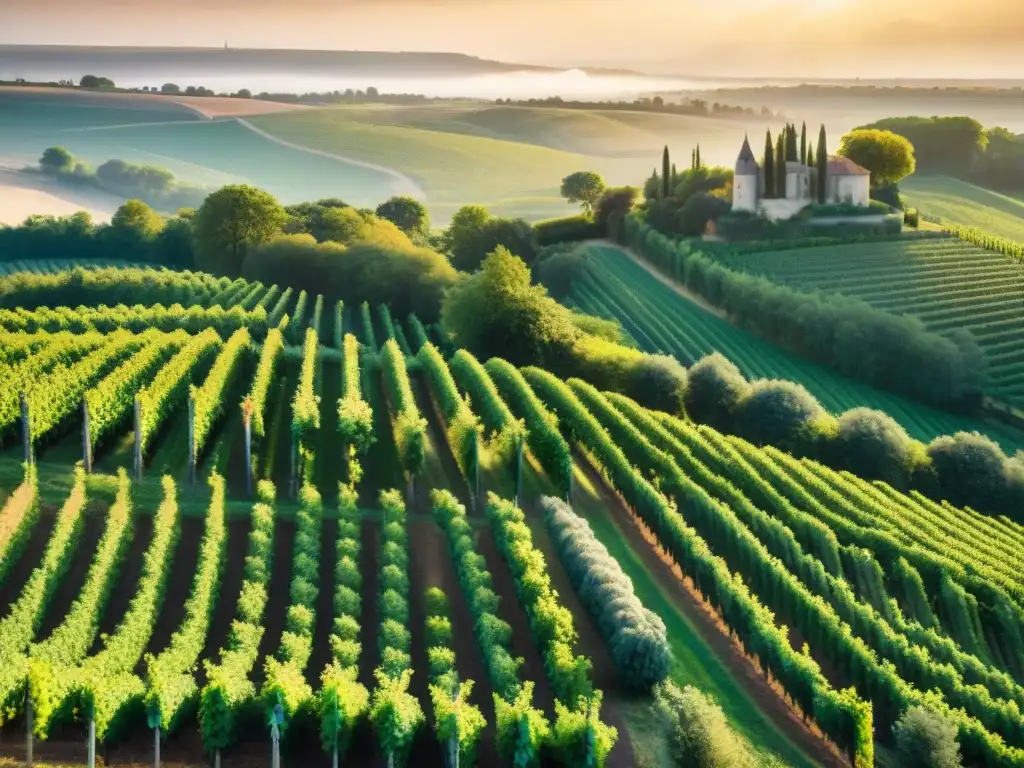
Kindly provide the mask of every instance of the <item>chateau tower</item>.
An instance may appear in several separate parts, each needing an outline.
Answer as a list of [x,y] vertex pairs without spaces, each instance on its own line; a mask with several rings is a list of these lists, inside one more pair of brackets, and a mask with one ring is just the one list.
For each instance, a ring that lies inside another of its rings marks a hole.
[[759,168],[746,136],[736,162],[733,185],[733,209],[753,212],[757,211],[759,195]]

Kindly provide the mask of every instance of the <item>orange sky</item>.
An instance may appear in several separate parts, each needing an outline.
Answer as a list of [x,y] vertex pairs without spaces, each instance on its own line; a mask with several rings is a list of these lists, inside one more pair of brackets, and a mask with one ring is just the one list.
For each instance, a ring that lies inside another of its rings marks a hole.
[[649,71],[716,75],[910,77],[1024,77],[1024,0],[681,0],[32,0],[0,0],[0,43],[124,45],[221,46],[226,39],[233,47],[456,51],[500,60],[561,65],[625,66]]

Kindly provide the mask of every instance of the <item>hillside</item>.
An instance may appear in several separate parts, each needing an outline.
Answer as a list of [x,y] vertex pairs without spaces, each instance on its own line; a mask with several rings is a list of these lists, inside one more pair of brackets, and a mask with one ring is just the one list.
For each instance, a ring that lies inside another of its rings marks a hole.
[[918,208],[925,214],[963,226],[976,227],[1011,240],[1024,242],[1024,179],[1020,195],[1016,197],[999,193],[964,181],[945,176],[928,176],[914,175],[900,183],[901,195],[908,205]]
[[[221,750],[226,764],[266,745],[265,715],[282,704],[285,756],[304,765],[324,760],[334,745],[355,764],[383,764],[396,743],[416,762],[437,761],[446,742],[435,712],[460,689],[444,671],[476,683],[459,701],[478,712],[463,737],[485,766],[500,765],[501,728],[520,729],[500,712],[525,706],[604,766],[665,766],[666,732],[650,712],[650,683],[663,678],[713,693],[746,749],[797,766],[881,763],[891,748],[890,727],[908,707],[926,700],[954,724],[967,762],[1012,764],[1024,759],[1024,657],[1017,638],[1024,629],[1023,526],[861,478],[637,404],[622,395],[493,358],[483,365],[464,350],[445,353],[438,329],[369,305],[347,306],[242,280],[136,268],[88,270],[69,283],[52,264],[32,277],[1,277],[4,299],[23,308],[0,311],[0,354],[8,387],[0,401],[0,431],[11,437],[21,428],[14,388],[24,389],[35,462],[22,469],[20,440],[8,440],[0,462],[0,658],[1,727],[7,744],[18,741],[31,705],[39,759],[55,754],[80,763],[84,744],[74,734],[91,719],[109,757],[145,754],[159,721],[168,759],[194,764]],[[560,739],[537,738],[548,765],[576,765]],[[409,730],[378,714],[383,701],[404,707]],[[247,467],[241,401],[248,394],[253,460]],[[92,475],[71,468],[84,450]],[[172,298],[190,304],[188,311],[161,306]],[[140,306],[111,306],[128,293]],[[60,308],[59,296],[70,296],[79,309]],[[651,308],[672,315],[647,291]],[[606,302],[629,293],[616,284]]]
[[987,358],[988,393],[1013,404],[1024,404],[1024,354],[1019,341],[1024,324],[1024,300],[1019,289],[1024,268],[1018,261],[953,238],[941,238],[799,249],[734,256],[723,259],[730,266],[765,276],[782,283],[807,290],[833,291],[858,298],[892,313],[917,315],[929,329],[948,335],[961,328],[969,331]]

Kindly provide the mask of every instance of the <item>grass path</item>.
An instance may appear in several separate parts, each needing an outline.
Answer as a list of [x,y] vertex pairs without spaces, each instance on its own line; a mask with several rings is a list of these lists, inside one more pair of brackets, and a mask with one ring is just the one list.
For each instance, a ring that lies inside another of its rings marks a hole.
[[773,753],[795,768],[838,763],[821,741],[802,724],[752,666],[710,622],[706,613],[691,600],[685,599],[682,588],[672,581],[665,568],[653,568],[650,554],[644,557],[635,541],[636,531],[629,530],[609,509],[620,504],[607,490],[595,483],[596,473],[576,468],[573,501],[575,511],[587,519],[597,537],[617,560],[633,582],[636,593],[645,606],[660,616],[667,626],[674,659],[670,678],[679,685],[692,685],[713,696],[725,713],[733,727],[760,752]]

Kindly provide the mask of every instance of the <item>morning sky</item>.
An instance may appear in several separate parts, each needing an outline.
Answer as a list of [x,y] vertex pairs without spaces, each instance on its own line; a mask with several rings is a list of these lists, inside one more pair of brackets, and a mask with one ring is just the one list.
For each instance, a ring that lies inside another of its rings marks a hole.
[[722,75],[872,77],[1024,77],[1024,0],[627,0],[31,0],[0,0],[0,43],[171,46],[220,46],[324,49],[454,51],[499,60],[541,64],[628,67],[659,73]]

